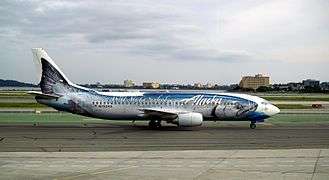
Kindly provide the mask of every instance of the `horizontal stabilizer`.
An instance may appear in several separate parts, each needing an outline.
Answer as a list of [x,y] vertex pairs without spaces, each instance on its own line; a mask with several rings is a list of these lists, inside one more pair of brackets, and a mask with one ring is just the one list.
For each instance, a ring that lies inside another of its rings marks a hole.
[[34,91],[30,91],[26,93],[34,96],[39,97],[40,97],[48,99],[56,99],[60,97],[61,96],[50,94],[45,94],[41,92]]

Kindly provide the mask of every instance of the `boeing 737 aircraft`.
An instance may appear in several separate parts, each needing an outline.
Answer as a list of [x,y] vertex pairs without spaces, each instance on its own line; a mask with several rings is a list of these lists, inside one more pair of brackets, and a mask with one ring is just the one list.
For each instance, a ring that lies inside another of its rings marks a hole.
[[29,93],[35,96],[36,101],[59,110],[90,117],[113,120],[148,120],[150,128],[160,128],[162,120],[168,123],[176,124],[181,127],[189,127],[202,125],[203,121],[250,121],[250,128],[255,129],[257,122],[262,122],[267,118],[280,112],[280,110],[269,102],[256,96],[242,94],[228,93],[219,93],[163,92],[99,92],[95,90],[79,86],[71,82],[42,48],[33,48],[32,51],[34,60],[38,66],[40,71],[39,76],[41,92],[30,91]]

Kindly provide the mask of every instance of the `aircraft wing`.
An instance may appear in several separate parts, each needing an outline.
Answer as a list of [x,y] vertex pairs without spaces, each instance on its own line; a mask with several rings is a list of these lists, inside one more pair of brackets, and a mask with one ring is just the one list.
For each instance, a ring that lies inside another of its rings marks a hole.
[[35,91],[29,91],[26,93],[34,96],[39,97],[40,97],[48,99],[58,99],[60,96],[52,94],[45,94],[41,92]]
[[173,119],[177,118],[178,114],[183,113],[187,113],[186,111],[182,111],[174,109],[167,109],[149,108],[146,108],[142,109],[138,109],[143,112],[142,116],[157,118],[162,119]]

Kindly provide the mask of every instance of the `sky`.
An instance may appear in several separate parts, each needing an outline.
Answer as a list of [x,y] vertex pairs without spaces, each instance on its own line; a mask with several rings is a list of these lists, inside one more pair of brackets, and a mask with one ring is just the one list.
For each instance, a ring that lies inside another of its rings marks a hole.
[[145,81],[154,81],[162,83],[169,83],[192,84],[198,82],[203,83],[230,84],[239,82],[242,76],[261,73],[270,76],[272,83],[298,82],[309,78],[329,82],[329,0],[180,0],[176,1],[162,0],[84,0],[80,1],[70,0],[55,1],[43,0],[0,0],[0,79],[12,79],[28,82],[37,83],[36,70],[32,60],[31,47],[43,47],[70,80],[76,83],[122,83],[126,79],[130,79],[139,84]]

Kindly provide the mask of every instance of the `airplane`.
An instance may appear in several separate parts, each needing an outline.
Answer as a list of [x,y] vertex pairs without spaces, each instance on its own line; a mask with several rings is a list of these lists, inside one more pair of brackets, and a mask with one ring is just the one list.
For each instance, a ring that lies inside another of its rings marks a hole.
[[27,93],[34,95],[37,102],[51,107],[58,110],[89,117],[111,120],[130,120],[128,121],[142,120],[149,121],[148,126],[155,129],[161,128],[161,121],[177,125],[179,127],[186,127],[201,126],[204,121],[250,121],[250,128],[255,130],[257,122],[264,122],[265,119],[279,113],[280,109],[266,100],[259,97],[245,94],[231,93],[186,92],[143,92],[139,91],[135,92],[102,92],[77,85],[71,82],[49,56],[43,48],[32,48],[33,59],[37,66],[39,71],[38,76],[41,92],[33,91]]

